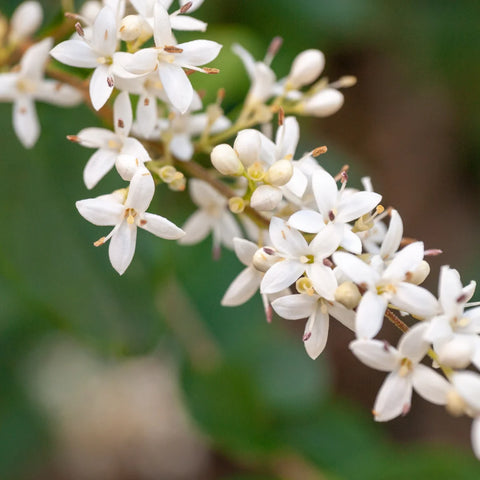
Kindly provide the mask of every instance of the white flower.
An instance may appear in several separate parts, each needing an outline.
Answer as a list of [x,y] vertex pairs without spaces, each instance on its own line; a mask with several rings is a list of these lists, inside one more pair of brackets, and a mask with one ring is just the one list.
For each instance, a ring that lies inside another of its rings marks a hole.
[[166,10],[158,1],[154,7],[154,32],[155,48],[145,48],[133,54],[119,53],[117,57],[125,69],[135,75],[145,75],[156,71],[163,86],[166,95],[171,104],[182,113],[186,112],[193,100],[193,88],[183,68],[191,69],[206,73],[209,71],[198,67],[210,62],[217,57],[221,47],[218,43],[206,40],[196,40],[176,45],[171,29],[170,19]]
[[408,413],[411,401],[412,389],[416,390],[422,397],[433,403],[442,405],[447,403],[447,393],[450,387],[448,381],[430,368],[419,363],[428,351],[429,343],[423,339],[427,324],[418,324],[402,336],[397,349],[382,340],[355,340],[350,345],[352,352],[366,365],[377,370],[391,372],[386,378],[377,396],[373,410],[376,421],[388,421],[400,415]]
[[135,251],[137,227],[142,228],[161,238],[168,239],[178,239],[184,235],[183,231],[168,220],[161,216],[148,213],[146,211],[153,197],[155,188],[153,178],[145,167],[133,175],[125,202],[121,202],[121,195],[105,195],[100,197],[77,201],[76,206],[82,216],[92,223],[99,226],[114,226],[113,230],[106,236],[95,242],[96,246],[103,244],[110,239],[109,252],[109,257],[112,265],[119,274],[123,274],[131,262]]
[[18,6],[13,13],[11,19],[9,33],[9,41],[13,43],[18,43],[34,34],[40,26],[43,20],[43,11],[40,3],[36,1],[25,1]]
[[430,292],[423,288],[406,282],[407,274],[415,271],[422,261],[424,251],[422,242],[416,242],[407,246],[396,254],[393,259],[388,265],[378,256],[373,256],[369,265],[352,254],[338,252],[333,255],[334,262],[352,281],[366,290],[357,309],[356,322],[356,333],[358,338],[372,338],[378,333],[383,323],[383,319],[388,303],[392,303],[399,309],[420,317],[429,317],[435,314],[438,308],[438,302]]
[[293,214],[288,220],[288,224],[299,230],[309,233],[318,233],[327,223],[334,223],[342,226],[344,232],[341,246],[350,251],[357,253],[361,253],[361,242],[359,238],[346,224],[371,211],[381,201],[381,195],[376,193],[363,191],[354,193],[345,190],[346,181],[342,181],[342,186],[338,190],[336,181],[329,173],[322,169],[316,169],[312,176],[312,187],[318,211],[310,210],[301,210]]
[[117,21],[116,14],[109,6],[105,6],[98,14],[93,24],[91,34],[88,39],[84,36],[78,39],[64,41],[53,48],[50,53],[56,60],[67,65],[83,68],[94,68],[89,87],[91,101],[94,108],[98,111],[106,102],[114,89],[114,73],[119,71],[118,66],[113,58],[117,48]]
[[340,233],[334,224],[323,229],[308,245],[301,233],[289,226],[281,219],[274,216],[271,220],[269,232],[272,244],[276,253],[282,260],[271,266],[265,274],[261,284],[261,293],[275,293],[292,285],[305,271],[318,294],[328,300],[333,301],[337,283],[334,272],[329,266],[325,265],[324,260],[328,257],[337,249],[340,239]]
[[201,180],[195,179],[189,180],[189,190],[193,201],[200,209],[189,217],[183,227],[185,231],[185,236],[181,239],[179,243],[185,245],[189,245],[197,243],[203,240],[211,231],[213,235],[213,242],[214,256],[217,257],[219,253],[219,249],[221,244],[225,245],[228,249],[233,249],[234,245],[233,241],[234,237],[241,237],[241,230],[234,217],[227,208],[227,199],[220,194],[207,183]]
[[308,318],[305,328],[303,339],[306,351],[312,359],[316,359],[323,351],[327,341],[329,326],[329,314],[349,328],[353,330],[354,326],[354,312],[345,308],[340,304],[328,302],[318,295],[297,294],[280,297],[272,302],[272,306],[276,313],[284,318],[294,320]]
[[129,137],[133,118],[130,100],[127,92],[122,92],[117,97],[114,103],[114,131],[96,127],[87,128],[82,130],[76,136],[68,137],[72,140],[77,142],[86,147],[99,149],[89,158],[84,170],[84,181],[88,189],[92,189],[115,164],[123,179],[129,181],[137,169],[151,159],[143,146],[137,139]]
[[80,102],[82,97],[80,92],[67,85],[61,84],[56,81],[43,78],[45,64],[48,58],[48,54],[53,42],[53,38],[46,38],[28,49],[22,57],[18,71],[0,74],[0,101],[13,101],[13,124],[16,135],[26,148],[32,147],[36,142],[40,133],[40,128],[35,107],[35,99],[61,106],[73,106]]

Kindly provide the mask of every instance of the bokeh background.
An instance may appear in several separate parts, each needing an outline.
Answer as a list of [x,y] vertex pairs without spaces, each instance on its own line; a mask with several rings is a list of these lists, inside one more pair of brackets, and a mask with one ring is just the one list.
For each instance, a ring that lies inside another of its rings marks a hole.
[[[104,233],[78,216],[74,201],[121,187],[115,174],[108,176],[90,194],[82,184],[82,170],[91,152],[65,140],[66,135],[100,123],[88,109],[65,110],[37,103],[43,133],[35,148],[26,152],[15,138],[11,124],[11,104],[0,104],[0,478],[27,480],[132,480],[429,479],[471,479],[480,477],[480,464],[470,451],[468,419],[454,419],[442,410],[414,396],[411,414],[386,425],[375,425],[369,412],[384,375],[365,368],[348,351],[349,333],[333,325],[326,351],[315,363],[306,356],[301,340],[303,323],[276,319],[268,326],[258,297],[240,308],[228,309],[218,304],[225,290],[242,267],[231,252],[223,251],[220,260],[212,264],[210,239],[190,249],[140,233],[134,262],[122,278],[109,265],[106,247],[94,248],[91,243]],[[261,60],[272,37],[280,34],[285,42],[272,65],[279,78],[286,74],[295,55],[306,48],[320,48],[327,54],[326,74],[331,80],[348,73],[358,76],[358,85],[347,91],[344,109],[330,119],[303,119],[300,152],[325,144],[330,148],[321,163],[333,173],[346,162],[351,165],[352,183],[368,173],[386,205],[395,206],[403,216],[406,235],[424,240],[428,248],[441,248],[446,253],[432,261],[431,289],[436,290],[439,264],[448,264],[461,270],[465,283],[480,276],[479,232],[480,128],[480,3],[467,0],[439,1],[323,0],[241,0],[234,2],[207,0],[196,16],[210,23],[207,34],[200,35],[226,45],[216,63],[222,74],[195,79],[197,88],[208,89],[211,99],[220,86],[226,89],[225,109],[231,111],[249,88],[242,64],[230,51],[231,42],[239,42]],[[181,225],[194,208],[187,196],[162,191],[154,199],[154,209]],[[59,12],[58,1],[42,1],[49,20]],[[8,15],[19,2],[1,0],[1,10]],[[384,336],[394,339],[396,334],[387,328]]]

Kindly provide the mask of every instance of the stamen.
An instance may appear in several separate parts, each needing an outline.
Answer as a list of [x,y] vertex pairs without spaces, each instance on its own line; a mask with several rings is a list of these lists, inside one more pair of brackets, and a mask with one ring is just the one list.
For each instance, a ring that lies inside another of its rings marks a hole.
[[267,50],[267,51],[266,55],[264,59],[264,63],[268,66],[270,65],[273,59],[278,52],[281,47],[283,42],[283,38],[279,36],[275,36],[272,40]]
[[190,1],[188,2],[180,8],[180,14],[185,14],[191,8],[193,3]]
[[107,77],[107,83],[110,88],[113,88],[114,84],[114,81],[112,77]]
[[75,143],[79,143],[80,141],[79,137],[76,135],[67,135],[67,140],[68,140]]
[[119,128],[124,128],[124,121],[122,119],[118,119],[117,124]]
[[183,51],[184,50],[175,46],[164,46],[163,49],[165,52],[170,53],[182,53]]
[[440,249],[429,249],[424,251],[424,256],[437,256],[443,253],[444,252]]
[[326,153],[328,149],[327,148],[326,146],[321,146],[316,148],[311,152],[311,156],[315,157],[315,158],[321,155]]
[[221,71],[219,69],[215,68],[203,67],[202,70],[204,73],[211,74],[217,74]]
[[149,106],[150,102],[150,99],[146,97],[144,100],[144,106]]
[[281,106],[278,111],[278,125],[281,126],[284,124],[285,114],[284,110]]
[[334,178],[337,182],[342,179],[343,174],[344,172],[348,172],[349,168],[349,165],[347,164],[343,166],[340,171]]
[[84,29],[83,29],[82,25],[78,22],[76,23],[75,24],[75,29],[79,36],[84,37],[85,35]]
[[106,240],[106,237],[101,237],[101,238],[93,243],[95,247],[97,247],[104,244]]
[[311,332],[306,332],[308,333],[305,333],[303,337],[303,341],[305,342],[310,339],[312,334]]

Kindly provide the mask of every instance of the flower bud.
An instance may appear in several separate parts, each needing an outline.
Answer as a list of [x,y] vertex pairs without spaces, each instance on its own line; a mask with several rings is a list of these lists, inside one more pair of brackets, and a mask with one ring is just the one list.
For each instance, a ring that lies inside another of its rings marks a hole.
[[247,168],[254,163],[258,161],[261,148],[261,139],[260,134],[257,130],[247,129],[239,132],[234,143],[234,149],[237,153],[242,164]]
[[335,292],[335,300],[339,303],[343,305],[348,309],[354,309],[359,303],[361,299],[361,295],[358,288],[352,281],[347,281],[340,284],[337,288]]
[[281,259],[277,254],[276,250],[272,247],[262,247],[256,251],[253,257],[252,262],[253,266],[260,272],[266,272],[270,267]]
[[173,191],[184,191],[186,187],[186,179],[184,175],[179,172],[177,172],[176,178],[173,179],[168,185],[169,189]]
[[251,207],[259,211],[269,211],[274,209],[279,204],[282,199],[282,192],[276,187],[268,185],[262,185],[253,192],[250,202]]
[[174,167],[170,165],[166,165],[166,166],[161,167],[158,171],[159,176],[162,181],[167,184],[172,182],[176,177],[177,171]]
[[227,144],[220,144],[213,149],[211,153],[211,161],[214,166],[218,171],[224,175],[241,175],[244,169],[242,164],[239,159],[237,154],[231,146]]
[[308,49],[296,56],[287,79],[287,87],[294,89],[297,89],[314,82],[320,75],[325,65],[325,59],[324,55],[321,51],[314,49]]
[[136,40],[142,35],[144,28],[144,22],[139,15],[129,15],[124,17],[121,23],[119,31],[120,37],[122,41],[131,42]]
[[246,204],[244,199],[240,197],[231,197],[228,202],[229,208],[232,213],[237,214],[241,213],[244,211]]
[[17,42],[31,36],[40,26],[43,20],[43,12],[40,3],[36,1],[27,1],[20,4],[13,13],[11,20],[11,31],[10,36],[12,41]]
[[325,117],[336,113],[342,106],[344,102],[344,97],[342,93],[332,88],[325,88],[299,104],[299,113],[306,115],[311,115],[319,117]]
[[95,0],[91,0],[84,3],[81,8],[79,13],[81,17],[85,18],[88,23],[93,24],[98,14],[102,8],[102,3]]
[[272,185],[277,186],[282,186],[286,184],[292,178],[293,172],[293,166],[290,160],[283,159],[273,163],[273,164],[268,170],[265,176],[264,181]]
[[436,345],[435,350],[438,356],[438,360],[440,364],[445,365],[454,369],[465,369],[470,364],[475,348],[473,342],[468,342],[463,339],[456,337],[454,337],[437,348]]

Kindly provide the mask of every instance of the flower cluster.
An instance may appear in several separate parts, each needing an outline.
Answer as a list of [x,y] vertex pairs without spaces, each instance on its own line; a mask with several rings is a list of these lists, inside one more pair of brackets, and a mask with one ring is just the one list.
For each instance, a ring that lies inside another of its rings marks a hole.
[[[66,20],[75,22],[71,37],[54,46],[53,38],[45,38],[34,44],[32,37],[42,21],[42,11],[38,3],[29,0],[18,7],[2,38],[2,62],[10,70],[0,74],[0,100],[14,102],[13,126],[23,146],[33,147],[40,133],[34,101],[72,107],[85,99],[112,128],[88,126],[68,139],[94,151],[83,170],[86,187],[92,190],[113,167],[126,184],[113,192],[76,202],[79,213],[92,224],[114,228],[94,243],[97,247],[109,241],[109,260],[116,271],[123,275],[134,257],[138,226],[163,239],[178,240],[183,246],[197,243],[212,233],[215,258],[223,246],[234,250],[245,267],[228,288],[221,302],[226,306],[241,305],[260,290],[268,321],[272,319],[272,309],[285,320],[307,319],[303,339],[307,354],[315,360],[327,344],[330,316],[354,332],[350,350],[367,366],[389,373],[375,400],[374,415],[377,421],[386,421],[409,412],[413,388],[428,401],[445,406],[452,414],[466,414],[473,418],[472,441],[475,454],[480,458],[480,310],[468,303],[476,289],[474,281],[464,287],[456,270],[442,266],[437,297],[421,286],[431,271],[425,258],[441,252],[424,249],[423,242],[404,239],[401,215],[393,208],[385,209],[367,177],[362,191],[350,186],[347,165],[333,177],[316,159],[328,151],[324,145],[299,154],[300,127],[296,117],[302,115],[325,117],[334,114],[345,102],[340,88],[352,86],[356,80],[348,75],[332,83],[320,77],[326,62],[322,52],[313,48],[297,54],[286,77],[279,80],[270,66],[281,45],[280,39],[274,39],[263,61],[257,61],[240,44],[232,47],[244,64],[251,84],[236,119],[226,118],[221,105],[225,92],[220,89],[215,102],[203,108],[201,96],[192,87],[189,75],[218,73],[218,69],[206,66],[218,56],[222,45],[206,39],[178,43],[173,31],[206,31],[207,24],[189,15],[200,7],[204,0],[180,1],[177,9],[172,11],[172,0],[108,0],[87,2],[78,13],[69,13]],[[180,192],[188,185],[193,202],[198,208],[181,228],[162,216],[147,212],[158,185]],[[403,331],[397,348],[378,338],[386,318]],[[90,70],[86,84],[60,64]],[[200,153],[210,155],[211,164],[204,165]]]

